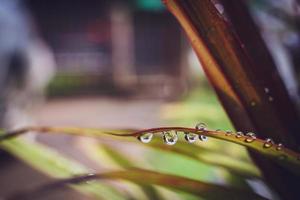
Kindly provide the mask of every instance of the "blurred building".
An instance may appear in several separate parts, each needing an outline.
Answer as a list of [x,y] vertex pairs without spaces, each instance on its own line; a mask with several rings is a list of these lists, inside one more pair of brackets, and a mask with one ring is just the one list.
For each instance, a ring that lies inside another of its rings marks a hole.
[[170,97],[180,94],[185,88],[184,68],[185,64],[185,42],[179,27],[173,16],[166,11],[160,0],[122,0],[118,1],[106,0],[54,0],[50,1],[32,0],[27,0],[27,5],[32,12],[41,34],[53,50],[58,68],[56,77],[50,86],[50,94],[93,94],[97,93],[120,94],[131,94],[155,97]]

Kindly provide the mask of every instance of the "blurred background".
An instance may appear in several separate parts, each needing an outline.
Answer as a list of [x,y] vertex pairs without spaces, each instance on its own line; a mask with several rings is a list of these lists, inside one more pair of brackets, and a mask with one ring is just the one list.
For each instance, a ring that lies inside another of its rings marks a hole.
[[[206,80],[199,63],[175,18],[167,11],[160,0],[54,0],[50,1],[34,0],[0,0],[0,126],[9,130],[30,125],[66,126],[104,128],[147,128],[170,125],[194,127],[198,122],[206,122],[210,128],[232,129],[229,121]],[[254,0],[249,2],[249,7],[275,60],[293,98],[298,99],[299,66],[300,60],[299,16],[300,8],[295,0]],[[151,169],[155,169],[211,182],[225,183],[229,175],[219,168],[212,168],[208,165],[162,153],[159,159],[153,151],[143,150],[132,143],[107,141],[104,146],[112,146],[130,154],[136,149],[143,154],[127,159]],[[85,166],[92,171],[101,171],[116,167],[116,161],[112,162],[110,154],[91,148],[96,142],[91,139],[61,135],[36,135],[32,133],[23,138],[32,145],[39,143]],[[23,162],[12,157],[6,149],[0,153],[0,186],[0,197],[51,180],[43,172],[35,170]],[[62,192],[63,198],[54,195],[44,199],[88,199],[85,195],[70,190]],[[238,149],[247,156],[245,150],[239,147],[212,141],[207,144],[234,153]],[[194,199],[190,196],[182,196],[162,188],[157,189],[170,199]],[[118,186],[122,193],[130,196],[129,189]],[[143,193],[134,192],[138,199],[147,199]],[[218,1],[214,1],[218,10],[222,13],[222,8]],[[268,196],[268,189],[260,191]],[[195,176],[195,171],[203,170]]]

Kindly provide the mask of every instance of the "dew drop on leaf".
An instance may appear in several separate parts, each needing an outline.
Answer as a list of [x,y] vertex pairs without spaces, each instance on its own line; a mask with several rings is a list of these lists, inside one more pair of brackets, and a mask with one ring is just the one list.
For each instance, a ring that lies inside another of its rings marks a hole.
[[267,138],[263,146],[264,148],[268,148],[272,147],[274,143],[272,139],[268,138]]
[[247,138],[246,137],[245,142],[249,143],[253,143],[251,142],[255,141],[255,139],[250,137],[251,138]]
[[243,137],[243,133],[239,131],[239,132],[236,133],[236,138],[240,138]]
[[283,146],[283,144],[279,143],[276,147],[277,152],[278,151],[282,150]]
[[197,129],[199,131],[205,131],[207,127],[206,124],[201,122],[202,123],[198,123],[195,127],[195,129]]
[[196,134],[187,132],[186,134],[185,132],[185,140],[190,143],[192,143],[196,141],[198,137],[198,135]]
[[208,140],[208,137],[204,135],[199,135],[199,139],[202,141],[204,141],[204,142]]
[[153,133],[145,133],[139,136],[138,137],[139,140],[144,143],[148,143],[152,140],[153,136]]
[[250,143],[256,140],[256,138],[255,133],[251,132],[249,132],[244,135],[248,137],[245,139],[245,142]]
[[245,134],[246,136],[251,137],[256,137],[255,133],[251,132],[249,132]]
[[249,143],[253,143],[251,142],[255,141],[256,138],[250,137],[249,137],[245,139],[245,142]]
[[227,136],[228,136],[232,134],[232,131],[228,130],[227,130],[225,134]]
[[178,136],[176,132],[175,131],[171,131],[169,132],[165,132],[163,133],[163,137],[164,143],[168,145],[172,145],[176,144],[177,140],[178,140]]

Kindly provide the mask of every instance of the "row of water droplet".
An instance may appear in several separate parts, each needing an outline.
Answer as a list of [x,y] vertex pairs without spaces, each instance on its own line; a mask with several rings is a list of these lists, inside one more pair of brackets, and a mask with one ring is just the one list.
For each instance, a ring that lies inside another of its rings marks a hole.
[[[254,142],[256,139],[256,137],[255,133],[251,132],[249,132],[244,135],[242,132],[238,131],[237,133],[236,131],[235,137],[237,138],[241,138],[245,136],[246,136],[245,141],[245,142],[250,143]],[[228,136],[233,135],[233,132],[231,131],[226,131],[225,134],[225,136]]]
[[[172,131],[163,131],[162,134],[163,140],[165,144],[170,145],[175,145],[178,140],[178,131],[170,130]],[[184,137],[187,142],[192,143],[196,142],[198,138],[202,141],[207,141],[208,137],[204,135],[200,135],[193,133],[188,132],[184,132],[185,136]],[[235,134],[234,134],[236,138],[243,138],[244,136],[245,140],[243,140],[247,143],[251,143],[255,141],[256,137],[255,133],[251,132],[244,134],[240,131]],[[141,142],[145,143],[149,143],[151,141],[153,137],[153,133],[149,132],[150,133],[145,133],[139,136],[138,138]],[[267,138],[263,144],[263,148],[269,148],[276,144],[274,142],[271,138]],[[207,130],[206,125],[205,123],[200,123],[196,125],[195,129],[196,129],[201,132],[201,131],[205,131]],[[276,145],[276,150],[280,151],[281,149],[282,151],[283,145],[280,143]],[[233,131],[226,131],[224,136],[228,136],[233,135]],[[217,132],[222,131],[219,129],[215,131]]]
[[[256,136],[255,133],[251,132],[249,132],[245,134],[243,134],[243,133],[239,131],[240,132],[236,132],[235,137],[238,138],[243,138],[241,137],[246,136],[245,138],[245,142],[250,143],[254,142],[256,140]],[[271,138],[267,138],[266,140],[265,138],[265,141],[263,145],[264,148],[269,148],[276,144],[275,143]],[[278,143],[276,146],[276,150],[278,150],[278,151],[282,150],[283,146],[281,143]],[[233,134],[233,132],[231,131],[226,131],[225,135],[228,136]]]
[[[174,131],[173,130],[169,131],[166,131],[162,132],[163,138],[164,143],[168,145],[175,145],[178,140],[178,131]],[[202,141],[206,141],[209,139],[204,135],[198,135],[194,133],[186,132],[184,132],[185,136],[184,137],[187,142],[192,143],[196,142],[198,138]],[[153,136],[153,133],[149,132],[141,135],[137,138],[142,142],[144,143],[148,143],[152,140]],[[199,130],[197,131],[202,131],[206,130],[206,124],[202,123],[200,123],[196,125],[195,129]]]
[[[284,147],[282,143],[278,143],[276,146],[275,142],[270,138],[266,138],[263,145],[263,148],[270,148],[275,145],[275,147],[277,151],[281,151],[283,148]],[[251,143],[256,140],[256,136],[253,132],[249,132],[244,135],[242,132],[237,132],[235,136],[237,138],[241,138],[243,136],[248,136],[245,138],[245,142],[250,143]],[[281,160],[287,159],[287,156],[284,154],[280,154],[282,155],[279,155],[278,159]],[[230,131],[226,131],[226,134],[227,136],[232,134],[232,132]]]
[[[284,147],[285,146],[281,143],[276,144],[271,138],[266,138],[268,139],[265,139],[263,144],[263,148],[270,148],[274,146],[277,151],[282,151]],[[235,135],[236,138],[243,138],[241,137],[246,136],[244,141],[248,143],[251,143],[255,141],[256,140],[256,136],[253,132],[249,132],[244,135],[242,132],[237,132]],[[288,158],[288,156],[284,154],[282,154],[278,156],[279,161],[280,160],[284,160]],[[233,134],[233,132],[231,131],[226,131],[225,135],[228,136]],[[300,157],[298,158],[297,158],[300,162]]]
[[[176,131],[165,131],[161,133],[163,134],[162,135],[164,143],[168,145],[175,145],[178,140],[178,132]],[[206,136],[202,135],[198,135],[194,133],[186,132],[184,132],[185,136],[184,137],[187,142],[192,143],[196,142],[198,138],[202,141],[207,141],[208,138]],[[145,133],[139,136],[138,138],[141,142],[145,143],[149,143],[152,139],[153,137],[153,133],[149,132],[150,133]]]
[[[170,145],[175,145],[178,140],[178,131],[172,130],[168,130],[170,131],[162,131],[162,137],[165,144]],[[251,132],[244,134],[240,131],[235,133],[235,134],[231,131],[225,131],[225,136],[233,136],[237,138],[242,138],[247,143],[251,143],[255,141],[256,137],[255,133]],[[208,140],[207,136],[203,135],[199,135],[194,133],[188,132],[184,132],[184,137],[187,142],[192,143],[196,142],[199,138],[200,141],[206,141]],[[281,151],[284,147],[281,143],[275,144],[275,143],[272,139],[268,138],[264,140],[263,147],[264,148],[270,148],[274,146],[277,151]],[[148,143],[152,140],[154,133],[152,132],[148,132],[150,133],[145,133],[139,136],[138,137],[139,140],[144,143]],[[195,130],[196,128],[199,132],[203,131],[207,131],[206,126],[204,123],[200,123],[196,125]],[[281,160],[288,159],[287,155],[283,154],[281,154],[278,158]],[[220,132],[221,130],[219,129],[215,132]],[[300,156],[298,159],[300,162]]]

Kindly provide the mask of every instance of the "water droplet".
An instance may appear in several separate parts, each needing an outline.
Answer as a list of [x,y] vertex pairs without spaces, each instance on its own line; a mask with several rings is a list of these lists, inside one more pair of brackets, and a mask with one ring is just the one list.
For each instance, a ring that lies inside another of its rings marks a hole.
[[271,96],[269,96],[268,99],[270,102],[275,100],[274,99],[272,96]]
[[272,147],[274,143],[272,139],[268,138],[267,138],[263,146],[264,148],[268,148]]
[[208,129],[205,127],[207,127],[205,123],[199,123],[195,126],[195,130],[196,129],[199,131],[204,131]]
[[153,136],[153,133],[147,133],[143,134],[139,136],[138,137],[139,140],[144,143],[148,143],[152,140]]
[[251,142],[255,141],[256,138],[248,137],[250,138],[246,138],[245,141],[245,142],[249,143],[253,143]]
[[186,134],[185,132],[185,140],[189,142],[190,143],[192,143],[196,141],[198,137],[198,135],[196,134],[187,132]]
[[279,143],[276,147],[277,152],[278,151],[282,150],[283,146],[283,144]]
[[204,142],[208,140],[208,137],[204,135],[199,135],[199,139]]
[[256,137],[255,133],[251,132],[249,132],[245,134],[246,136],[251,137]]
[[165,132],[163,133],[163,137],[164,143],[168,145],[172,145],[176,144],[176,143],[178,139],[178,137],[177,132],[173,131],[169,131],[171,132]]
[[239,131],[239,132],[236,133],[236,138],[240,138],[244,136],[244,134],[243,133]]
[[256,102],[254,101],[252,101],[251,100],[250,105],[254,107],[255,105],[256,107]]
[[255,133],[251,132],[249,132],[244,135],[248,137],[245,139],[245,142],[250,143],[256,140],[256,136]]
[[228,136],[232,135],[232,131],[228,130],[227,130],[225,134],[227,136]]

